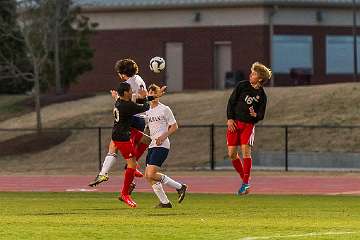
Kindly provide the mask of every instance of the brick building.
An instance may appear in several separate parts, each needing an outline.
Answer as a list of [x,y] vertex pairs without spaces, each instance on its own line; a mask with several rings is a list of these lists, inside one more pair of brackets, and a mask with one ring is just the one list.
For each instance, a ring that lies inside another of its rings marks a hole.
[[[92,45],[96,50],[93,70],[83,75],[78,84],[71,87],[74,92],[86,92],[106,91],[116,85],[113,68],[115,61],[120,58],[131,57],[140,64],[140,74],[147,83],[154,82],[168,85],[169,91],[178,91],[192,89],[223,89],[233,79],[247,78],[249,68],[254,61],[260,61],[271,66],[275,74],[272,82],[275,86],[308,83],[315,84],[353,81],[353,29],[352,0],[75,0],[82,8],[82,13],[99,24],[96,35],[92,38]],[[159,74],[150,73],[148,62],[152,56],[163,56],[167,63],[166,72]],[[312,79],[299,78],[298,71],[310,75]]]

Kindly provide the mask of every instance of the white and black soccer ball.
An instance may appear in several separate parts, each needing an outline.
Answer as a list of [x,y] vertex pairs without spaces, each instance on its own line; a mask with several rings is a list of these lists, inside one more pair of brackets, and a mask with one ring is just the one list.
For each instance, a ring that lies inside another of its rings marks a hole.
[[159,73],[165,69],[165,60],[161,57],[155,56],[157,57],[154,57],[150,60],[149,65],[151,71],[155,73]]

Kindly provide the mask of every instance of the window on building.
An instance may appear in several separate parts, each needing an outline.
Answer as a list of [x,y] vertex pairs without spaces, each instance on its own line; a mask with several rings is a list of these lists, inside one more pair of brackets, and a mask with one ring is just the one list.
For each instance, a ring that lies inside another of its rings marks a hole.
[[284,73],[288,74],[292,68],[306,68],[312,71],[313,65],[313,49],[312,36],[302,35],[273,35],[273,45],[272,68],[275,73]]
[[[354,61],[353,44],[353,36],[337,36],[328,35],[326,38],[326,74],[349,74],[353,73],[354,69],[354,65],[353,59]],[[358,69],[360,69],[360,48],[359,50],[360,44],[360,40],[358,35],[357,41]]]

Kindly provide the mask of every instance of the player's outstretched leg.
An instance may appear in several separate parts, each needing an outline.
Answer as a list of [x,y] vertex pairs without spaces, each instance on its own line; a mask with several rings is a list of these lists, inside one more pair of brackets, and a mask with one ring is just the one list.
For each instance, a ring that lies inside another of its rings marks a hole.
[[238,192],[238,195],[245,195],[249,193],[250,191],[250,185],[249,183],[250,179],[250,175],[252,164],[252,158],[250,157],[245,157],[244,160],[244,176],[243,183],[241,187]]
[[88,185],[88,186],[93,187],[103,182],[108,181],[109,178],[107,174],[105,175],[99,175],[101,174],[97,175],[95,179],[91,182]]
[[[130,196],[136,187],[136,185],[134,182],[130,183],[129,188],[128,196],[129,194]],[[135,169],[134,173],[134,177],[136,177],[136,173],[137,171],[141,174],[142,174],[141,172],[136,169]],[[125,166],[126,167],[124,173],[124,179],[125,177],[127,167],[127,163]]]
[[249,183],[245,184],[247,183],[243,183],[238,192],[238,195],[245,195],[249,193],[250,191],[250,185]]
[[129,187],[129,191],[128,193],[130,196],[136,187],[136,184],[133,182],[132,182]]
[[140,166],[138,163],[135,170],[134,176],[138,178],[141,178],[145,175],[139,170]]
[[109,145],[109,151],[105,158],[100,172],[99,173],[92,182],[91,182],[87,185],[93,187],[103,182],[108,181],[109,178],[108,173],[116,161],[117,159],[117,154],[115,153],[116,149],[115,146],[112,141],[111,141]]
[[188,188],[186,184],[182,184],[180,189],[177,189],[178,195],[178,203],[180,203],[184,200],[187,189]]
[[159,204],[154,207],[156,208],[172,208],[172,205],[167,196],[163,188],[161,183],[159,182],[154,181],[150,178],[148,178],[149,183],[153,185],[152,186],[154,192],[158,198],[160,202]]
[[172,206],[171,202],[169,202],[165,204],[160,202],[159,204],[154,207],[157,208],[172,208]]
[[[141,178],[145,175],[137,168],[140,168],[140,166],[141,165],[137,164],[134,175],[134,177]],[[125,171],[127,168],[127,164],[125,164],[124,169]]]
[[129,194],[130,186],[132,183],[134,178],[134,174],[135,168],[131,168],[129,166],[126,170],[124,180],[123,186],[119,200],[123,201],[124,203],[133,208],[137,207],[136,206],[136,203],[134,202]]
[[130,195],[121,195],[119,198],[119,200],[123,202],[128,205],[128,206],[132,208],[136,208],[136,204],[133,200]]
[[187,191],[188,186],[186,184],[182,184],[174,180],[166,175],[162,174],[161,179],[160,181],[164,184],[168,186],[176,189],[178,193],[178,202],[180,203],[184,200],[186,191]]

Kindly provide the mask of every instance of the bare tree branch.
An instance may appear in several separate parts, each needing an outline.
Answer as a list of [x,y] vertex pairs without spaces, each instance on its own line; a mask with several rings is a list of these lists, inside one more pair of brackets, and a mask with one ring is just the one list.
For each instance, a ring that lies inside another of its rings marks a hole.
[[[29,60],[31,67],[31,71],[24,73],[14,61],[15,57],[12,53],[11,49],[7,49],[7,45],[3,48],[7,50],[7,56],[0,52],[0,71],[5,74],[1,74],[0,79],[5,79],[21,77],[22,78],[30,81],[34,81],[35,85],[35,104],[37,119],[37,127],[40,132],[42,126],[41,122],[40,103],[40,79],[43,74],[44,68],[47,63],[49,55],[53,45],[53,30],[50,26],[52,17],[49,8],[53,2],[50,0],[20,0],[16,1],[18,12],[17,18],[18,26],[14,25],[13,28],[13,32],[6,28],[6,24],[0,24],[0,38],[1,40],[5,39],[15,41],[24,44]],[[21,34],[20,36],[15,34],[18,30]]]

